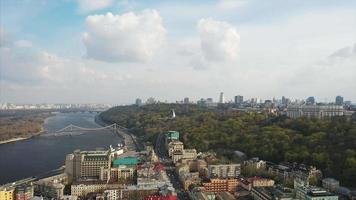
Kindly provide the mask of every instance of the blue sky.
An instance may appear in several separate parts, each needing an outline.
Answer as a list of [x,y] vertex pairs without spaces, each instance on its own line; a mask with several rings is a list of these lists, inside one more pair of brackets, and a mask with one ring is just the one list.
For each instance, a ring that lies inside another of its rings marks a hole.
[[154,95],[157,99],[173,101],[181,99],[187,96],[194,100],[209,97],[217,99],[220,91],[224,91],[228,99],[232,99],[234,95],[241,94],[248,98],[255,97],[263,99],[279,98],[283,95],[293,98],[305,98],[313,94],[320,101],[331,100],[337,95],[341,95],[350,100],[356,101],[356,85],[356,0],[229,0],[181,1],[97,0],[2,0],[0,10],[1,41],[0,45],[1,83],[0,102],[35,103],[45,102],[52,103],[132,103],[137,96],[144,99]]

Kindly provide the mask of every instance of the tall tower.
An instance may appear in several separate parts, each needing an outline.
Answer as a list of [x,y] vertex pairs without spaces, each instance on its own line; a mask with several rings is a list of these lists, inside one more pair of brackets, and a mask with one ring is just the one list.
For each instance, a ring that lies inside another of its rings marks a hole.
[[220,94],[219,103],[225,103],[224,93],[222,91]]
[[342,105],[343,103],[343,97],[341,96],[337,96],[335,102],[336,105]]

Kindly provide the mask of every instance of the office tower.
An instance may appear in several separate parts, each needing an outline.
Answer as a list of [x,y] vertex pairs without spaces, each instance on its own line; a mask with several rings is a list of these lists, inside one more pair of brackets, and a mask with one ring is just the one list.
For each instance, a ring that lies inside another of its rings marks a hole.
[[142,104],[142,100],[139,98],[137,98],[135,103],[137,106],[141,106]]
[[286,104],[286,99],[283,95],[282,98],[282,104]]
[[225,103],[224,93],[222,91],[220,94],[219,103]]
[[185,103],[183,104],[189,104],[189,98],[187,97],[185,97],[183,102]]
[[310,98],[309,96],[306,100],[306,104],[309,105],[314,105],[315,103],[315,99],[312,95]]
[[338,105],[343,105],[343,97],[341,96],[337,96],[335,100],[335,104]]
[[243,97],[244,96],[239,95],[235,96],[234,102],[235,104],[239,104],[243,103]]

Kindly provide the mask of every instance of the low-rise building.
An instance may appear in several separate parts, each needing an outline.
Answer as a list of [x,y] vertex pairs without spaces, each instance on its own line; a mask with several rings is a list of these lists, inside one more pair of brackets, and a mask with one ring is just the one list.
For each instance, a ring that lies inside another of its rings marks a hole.
[[327,191],[321,188],[316,187],[312,187],[307,190],[306,196],[306,200],[338,200],[338,196]]
[[51,199],[60,199],[62,198],[64,194],[64,190],[65,186],[68,182],[68,176],[66,173],[62,173],[64,174],[61,174],[45,178],[34,182],[34,188],[35,194],[38,196],[42,196]]
[[244,189],[248,191],[251,191],[252,187],[252,183],[246,179],[242,178],[237,179],[239,180],[239,186]]
[[275,182],[274,181],[273,179],[264,178],[260,177],[255,177],[257,176],[246,179],[251,183],[252,187],[262,187],[273,186]]
[[180,160],[193,160],[197,158],[197,153],[195,149],[183,149],[183,151],[177,151],[173,152],[172,157],[172,159],[173,163],[177,163]]
[[201,180],[199,177],[199,173],[197,172],[190,172],[186,173],[183,173],[179,175],[179,178],[184,187],[184,188],[186,191],[189,190],[189,187],[194,184],[198,184],[202,181]]
[[238,185],[239,184],[238,179],[210,179],[210,182],[208,182],[202,183],[203,187],[205,190],[205,191],[217,193],[223,192],[227,192],[234,193],[236,190],[236,188]]
[[343,116],[344,114],[344,110],[343,106],[337,105],[289,105],[287,108],[287,116],[291,118],[296,118],[303,117],[312,118],[325,119],[330,118],[336,116]]
[[251,194],[254,200],[292,200],[293,198],[293,190],[289,188],[288,188],[270,186],[268,187],[253,187],[251,191]]
[[101,193],[109,189],[116,189],[122,187],[122,185],[120,184],[108,184],[105,182],[101,182],[98,181],[94,182],[83,182],[75,183],[71,185],[71,194],[75,196],[82,197],[84,197],[90,193]]
[[178,152],[183,152],[184,147],[183,143],[177,140],[173,140],[175,141],[171,141],[168,145],[168,153],[169,157],[172,157],[174,152],[180,151]]
[[244,161],[244,166],[247,167],[251,167],[258,170],[259,169],[265,169],[266,167],[266,161],[261,160],[257,157],[253,157],[255,158],[252,158],[248,160]]
[[241,172],[241,165],[239,164],[220,164],[216,165],[209,165],[208,168],[208,177],[211,178],[235,178],[239,176]]
[[1,187],[0,190],[0,199],[3,200],[12,200],[16,199],[14,197],[15,188],[13,188]]
[[32,178],[28,178],[26,179],[18,180],[18,181],[0,186],[0,200],[17,200],[15,199],[23,200],[27,200],[31,199],[34,195],[34,191],[32,182],[33,182],[34,179]]
[[120,166],[116,168],[112,168],[111,171],[111,180],[117,180],[115,181],[122,179],[133,179],[134,177],[135,172],[135,168],[128,166],[124,165],[120,165]]
[[156,164],[146,163],[144,165],[138,166],[137,175],[137,188],[142,189],[150,189],[159,188],[165,186],[172,187],[172,185],[164,169],[164,166],[160,164]]
[[35,182],[35,189],[36,193],[38,196],[42,196],[51,199],[59,199],[63,198],[65,185],[60,183],[41,183],[37,182],[36,184]]
[[326,189],[331,192],[335,192],[336,190],[340,185],[339,186],[339,181],[335,180],[337,179],[329,178],[324,178],[322,181],[322,187]]

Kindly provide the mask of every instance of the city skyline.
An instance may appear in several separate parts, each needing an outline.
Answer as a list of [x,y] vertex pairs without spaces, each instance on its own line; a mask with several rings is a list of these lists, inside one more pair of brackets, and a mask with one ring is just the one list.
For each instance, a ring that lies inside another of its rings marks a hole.
[[222,90],[226,100],[233,100],[236,95],[266,99],[286,97],[305,99],[310,96],[315,96],[317,101],[334,101],[336,96],[341,95],[346,100],[356,102],[356,72],[356,18],[355,14],[356,2],[351,0],[307,1],[286,1],[275,0],[262,4],[256,0],[168,1],[103,0],[99,2],[94,0],[80,0],[58,1],[6,0],[1,2],[0,41],[0,101],[15,103],[91,103],[130,104],[138,97],[146,99],[152,96],[160,100],[167,100],[171,102],[188,97],[193,101],[210,97],[217,101]]
[[[120,105],[143,104],[147,103],[150,104],[154,102],[165,103],[196,103],[203,99],[206,100],[217,103],[236,103],[238,97],[238,103],[247,102],[254,100],[258,103],[262,103],[265,101],[274,101],[274,100],[283,102],[285,100],[291,101],[291,103],[299,103],[303,102],[308,104],[309,98],[313,98],[315,103],[331,103],[340,104],[340,98],[341,98],[343,103],[347,102],[353,104],[356,103],[348,99],[344,98],[344,96],[338,95],[333,98],[323,98],[312,96],[308,96],[303,98],[287,97],[289,96],[271,97],[263,98],[256,96],[251,96],[249,97],[242,94],[229,95],[225,98],[224,92],[220,92],[220,93],[214,96],[199,97],[195,96],[196,97],[191,97],[183,96],[177,99],[174,99],[170,101],[166,99],[162,99],[152,96],[148,96],[147,98],[137,97],[130,102],[124,103],[95,103],[85,102],[81,103],[73,102],[69,103],[51,102],[44,102],[32,103],[24,102],[20,103],[12,102],[1,102],[0,100],[0,105],[10,104],[19,105],[35,105],[39,106],[42,105],[65,106],[101,106],[106,105],[115,106]],[[223,95],[223,102],[221,102],[221,95]]]

